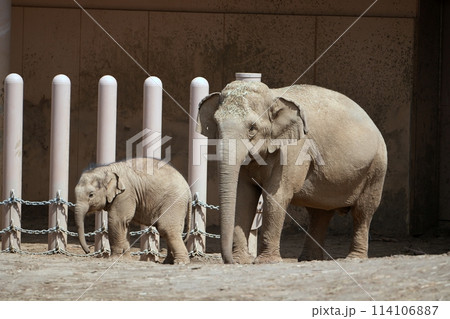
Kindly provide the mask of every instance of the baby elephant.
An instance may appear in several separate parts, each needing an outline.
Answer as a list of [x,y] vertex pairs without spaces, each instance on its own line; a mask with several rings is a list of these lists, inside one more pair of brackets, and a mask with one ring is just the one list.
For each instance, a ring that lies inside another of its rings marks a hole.
[[139,224],[155,226],[162,237],[166,239],[168,247],[168,255],[166,261],[182,264],[190,263],[187,250],[182,239],[185,219],[187,216],[187,223],[190,227],[191,205],[191,195],[189,186],[181,174],[175,169],[169,165],[162,165],[161,161],[150,158],[136,158],[99,167],[86,171],[82,174],[75,190],[76,197],[75,218],[78,229],[80,244],[85,252],[90,253],[84,235],[84,219],[86,214],[103,210],[108,211],[108,233],[111,246],[112,254],[120,254],[128,252],[130,247],[129,236],[129,225],[132,221]]

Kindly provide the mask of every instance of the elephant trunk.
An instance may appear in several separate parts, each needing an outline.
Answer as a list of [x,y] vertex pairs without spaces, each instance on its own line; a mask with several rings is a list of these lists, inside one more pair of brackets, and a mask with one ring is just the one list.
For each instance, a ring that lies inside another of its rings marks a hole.
[[240,166],[246,155],[245,150],[236,150],[236,152],[232,149],[228,140],[222,140],[222,153],[223,157],[219,163],[219,189],[221,213],[220,215],[221,231],[221,252],[223,260],[225,264],[230,264],[234,263],[232,255],[235,220],[236,201],[238,180],[240,170]]
[[78,237],[81,245],[83,249],[86,254],[89,254],[90,252],[88,245],[87,245],[84,233],[85,231],[84,222],[85,216],[87,212],[87,209],[83,209],[77,202],[75,210],[75,219],[78,231]]

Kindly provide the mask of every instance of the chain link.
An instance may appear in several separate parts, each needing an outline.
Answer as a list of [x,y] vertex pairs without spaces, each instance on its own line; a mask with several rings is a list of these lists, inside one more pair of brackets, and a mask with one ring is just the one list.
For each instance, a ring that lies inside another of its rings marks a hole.
[[11,229],[11,226],[9,226],[1,230],[0,231],[0,235],[2,235],[11,231],[12,227]]
[[196,206],[200,206],[213,210],[218,210],[221,208],[218,206],[210,205],[203,201],[198,199],[196,199],[192,202],[192,206],[194,207]]
[[[16,231],[27,234],[36,235],[44,235],[52,233],[61,232],[73,237],[78,237],[78,233],[69,231],[57,226],[44,230],[32,230],[26,229],[16,226],[13,225],[6,228],[0,231],[0,235],[9,232]],[[95,236],[96,234],[103,233],[107,233],[106,227],[102,226],[101,228],[93,232],[87,233],[84,235],[87,237]]]
[[13,248],[7,248],[7,249],[0,251],[0,253],[16,253],[24,255],[41,256],[45,255],[49,255],[62,254],[71,257],[94,257],[105,254],[110,252],[106,251],[99,251],[87,254],[77,254],[69,252],[63,249],[57,249],[57,248],[43,252],[31,252],[20,250]]
[[135,256],[149,255],[149,254],[154,256],[157,257],[163,258],[167,257],[167,255],[159,253],[158,251],[145,249],[145,250],[137,252],[131,252],[130,255]]
[[[45,206],[55,204],[62,205],[66,205],[70,207],[75,207],[75,204],[67,201],[58,196],[52,199],[45,201],[29,201],[14,197],[14,191],[11,192],[11,197],[0,202],[0,206],[5,205],[11,205],[17,203],[28,206]],[[103,255],[106,251],[99,251],[87,254],[75,254],[62,249],[55,249],[44,252],[28,252],[11,248],[7,248],[7,249],[0,251],[0,253],[18,253],[28,255],[51,255],[60,253],[67,256],[74,257],[93,257]],[[12,225],[0,230],[0,235],[14,231],[35,235],[43,235],[57,232],[61,232],[73,237],[78,237],[78,233],[66,230],[57,226],[44,230],[30,230]],[[213,210],[219,210],[219,206],[210,205],[198,198],[198,193],[195,193],[192,205],[193,207],[200,206]],[[150,234],[159,235],[159,233],[155,227],[151,226],[143,230],[130,232],[130,236],[136,236],[144,234]],[[220,235],[212,234],[206,232],[198,229],[197,226],[188,233],[194,236],[202,235],[211,238],[220,239]],[[164,258],[167,256],[156,251],[147,249],[145,250],[131,253],[131,255],[136,256],[146,255],[150,254],[159,257]],[[85,234],[86,237],[90,237],[100,233],[107,233],[107,229],[103,226],[99,229]],[[189,257],[209,257],[204,253],[195,249],[189,253]],[[184,238],[187,234],[187,233],[183,233]]]
[[189,252],[189,256],[192,257],[199,257],[204,258],[207,260],[221,260],[222,258],[221,256],[217,256],[209,255],[200,251],[195,248],[193,250]]
[[130,232],[130,236],[135,236],[145,234],[150,234],[159,235],[159,233],[155,227],[153,226],[151,226],[143,230],[138,231],[134,231]]
[[42,255],[50,255],[57,254],[57,249],[55,249],[43,252],[31,252],[23,251],[19,249],[11,248],[11,247],[1,251],[3,253],[16,253],[26,255],[35,255],[33,256]]
[[[95,257],[104,255],[105,253],[110,254],[110,251],[97,251],[92,253],[86,254],[75,254],[63,249],[57,249],[57,248],[43,252],[33,252],[25,251],[18,249],[10,248],[4,249],[6,250],[1,250],[0,253],[16,253],[24,255],[37,256],[46,256],[60,254],[70,257],[81,257],[85,258],[90,257]],[[157,251],[151,250],[147,250],[136,252],[131,252],[130,255],[134,256],[151,255],[156,256],[162,258],[166,258],[167,256],[166,254],[162,254]],[[198,257],[216,259],[221,259],[221,257],[210,256],[196,249],[195,249],[188,253],[190,257]]]
[[195,229],[190,232],[190,235],[202,235],[207,237],[216,239],[220,239],[220,235],[216,234],[207,233],[207,232],[197,229]]
[[94,257],[101,256],[105,254],[110,254],[110,252],[108,251],[97,251],[92,253],[86,254],[78,254],[72,253],[66,250],[60,249],[59,248],[58,252],[64,255],[71,257]]
[[[85,233],[85,237],[91,237],[96,235],[97,234],[104,233],[108,233],[106,227],[102,226],[102,227],[98,229],[93,232]],[[70,236],[74,237],[78,237],[78,233],[74,232],[71,232],[62,228],[58,230]]]
[[190,257],[206,257],[206,254],[196,249],[193,250],[188,253]]
[[192,205],[193,207],[200,206],[214,210],[218,210],[220,209],[219,206],[210,205],[203,201],[199,199],[199,195],[197,191],[194,195],[194,200],[192,201]]
[[15,203],[17,203],[28,206],[46,206],[54,204],[65,205],[69,206],[70,207],[75,207],[75,204],[67,201],[58,196],[52,199],[45,201],[32,201],[24,200],[20,198],[16,198],[14,195],[14,192],[11,192],[11,197],[0,202],[0,205],[11,205]]
[[[216,234],[214,234],[208,233],[199,229],[197,223],[194,228],[194,229],[189,232],[189,235],[193,235],[195,236],[202,235],[207,237],[216,239],[220,239],[220,235]],[[187,233],[183,233],[182,236],[185,237],[187,236]]]
[[24,229],[20,227],[15,226],[11,226],[11,230],[14,231],[20,231],[18,232],[34,235],[43,235],[53,233],[61,231],[60,230],[58,226],[53,227],[46,230],[34,230]]

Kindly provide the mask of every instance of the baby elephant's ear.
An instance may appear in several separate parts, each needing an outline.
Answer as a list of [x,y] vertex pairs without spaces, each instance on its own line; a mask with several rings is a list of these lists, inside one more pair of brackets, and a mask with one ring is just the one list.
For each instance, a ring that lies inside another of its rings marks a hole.
[[110,203],[113,201],[116,196],[124,192],[125,191],[125,187],[122,182],[120,177],[116,173],[110,172],[108,172],[105,179],[106,181],[106,192],[107,202]]
[[220,96],[220,92],[216,92],[209,95],[202,100],[199,104],[199,110],[197,120],[197,124],[196,131],[201,134],[211,139],[215,139],[217,131],[217,126],[216,122],[214,118],[214,114],[218,108],[219,104]]

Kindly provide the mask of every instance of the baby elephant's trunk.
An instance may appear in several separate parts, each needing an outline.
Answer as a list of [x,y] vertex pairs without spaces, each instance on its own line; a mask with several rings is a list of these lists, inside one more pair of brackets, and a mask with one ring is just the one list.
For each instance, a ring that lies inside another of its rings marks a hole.
[[78,237],[81,245],[83,249],[86,254],[90,253],[90,251],[88,245],[87,245],[84,233],[85,232],[84,221],[85,216],[87,211],[81,209],[79,205],[77,203],[75,211],[75,220],[77,225],[78,231]]

